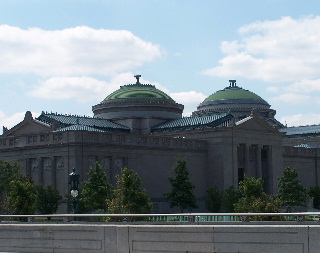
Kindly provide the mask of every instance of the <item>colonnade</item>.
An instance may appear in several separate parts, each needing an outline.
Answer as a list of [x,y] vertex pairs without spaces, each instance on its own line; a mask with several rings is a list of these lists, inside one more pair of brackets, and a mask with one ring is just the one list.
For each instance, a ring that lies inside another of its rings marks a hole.
[[272,191],[272,146],[268,145],[241,143],[234,146],[233,160],[234,172],[234,181],[238,184],[243,178],[245,173],[248,177],[263,178],[265,184],[264,186],[266,191]]

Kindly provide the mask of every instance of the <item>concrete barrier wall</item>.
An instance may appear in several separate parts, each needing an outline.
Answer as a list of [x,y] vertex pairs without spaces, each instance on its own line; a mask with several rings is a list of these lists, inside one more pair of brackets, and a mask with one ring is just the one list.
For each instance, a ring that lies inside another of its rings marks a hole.
[[40,224],[0,224],[0,252],[31,252],[79,253],[83,252],[90,253],[144,253],[148,252],[157,253],[163,252],[178,253],[184,252],[193,253],[287,253],[320,253],[320,226],[316,225],[151,225],[112,225],[98,224],[94,225],[76,224],[50,224],[46,225]]

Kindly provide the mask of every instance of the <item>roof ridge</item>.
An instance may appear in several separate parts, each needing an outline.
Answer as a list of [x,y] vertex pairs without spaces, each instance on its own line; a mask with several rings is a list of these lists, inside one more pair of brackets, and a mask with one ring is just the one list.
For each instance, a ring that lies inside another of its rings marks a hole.
[[43,110],[40,116],[35,119],[38,119],[41,115],[50,116],[57,116],[72,117],[83,118],[87,119],[91,119],[106,120],[106,119],[98,117],[91,116],[85,115],[81,116],[83,115],[71,114],[66,114],[51,112],[50,113],[46,111],[45,113]]
[[92,126],[82,125],[75,124],[73,125],[72,125],[65,127],[60,128],[54,131],[55,132],[61,132],[70,130],[77,131],[86,131],[103,132],[107,132],[103,130],[98,128],[90,127]]
[[120,88],[127,87],[139,86],[140,87],[155,87],[155,85],[149,84],[133,83],[135,84],[129,84],[120,86]]
[[306,125],[296,126],[284,127],[287,128],[295,128],[308,127],[320,126],[320,124],[313,124],[311,125]]
[[229,112],[215,112],[211,113],[207,113],[197,114],[188,116],[184,116],[181,118],[193,118],[206,117],[210,116],[223,115],[223,114],[225,115],[232,114]]

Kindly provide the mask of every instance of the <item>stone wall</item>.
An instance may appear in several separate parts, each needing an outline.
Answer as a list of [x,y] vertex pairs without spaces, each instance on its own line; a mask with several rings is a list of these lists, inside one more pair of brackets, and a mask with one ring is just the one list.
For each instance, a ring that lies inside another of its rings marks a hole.
[[176,253],[181,252],[214,253],[237,253],[241,252],[248,253],[318,253],[320,245],[318,238],[320,227],[316,225],[298,225],[294,222],[290,225],[196,225],[108,225],[98,224],[94,225],[74,224],[52,224],[48,225],[36,224],[0,224],[0,251],[43,253],[49,252],[62,253],[95,253],[121,253],[164,252]]
[[283,147],[283,168],[290,167],[296,169],[299,175],[299,179],[302,181],[303,185],[307,187],[312,186],[319,185],[320,181],[320,149],[302,148],[298,148],[287,146]]
[[200,208],[196,211],[205,211],[204,197],[209,187],[206,183],[206,171],[207,143],[203,140],[199,140],[148,135],[140,135],[120,133],[76,132],[63,132],[59,133],[36,134],[20,136],[14,139],[6,137],[0,139],[0,160],[18,161],[25,170],[25,173],[32,176],[36,184],[52,185],[58,189],[63,197],[68,191],[68,175],[74,167],[80,175],[80,180],[87,180],[89,167],[98,162],[102,165],[112,184],[116,183],[115,175],[121,173],[122,168],[127,167],[135,171],[142,179],[144,188],[156,206],[155,212],[167,213],[181,211],[177,209],[170,209],[164,194],[170,190],[168,177],[172,175],[172,168],[179,157],[187,160],[191,183],[196,184],[195,193]]

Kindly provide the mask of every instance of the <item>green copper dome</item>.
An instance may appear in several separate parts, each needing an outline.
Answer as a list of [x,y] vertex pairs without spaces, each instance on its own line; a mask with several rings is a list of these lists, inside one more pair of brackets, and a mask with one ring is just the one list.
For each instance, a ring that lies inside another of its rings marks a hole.
[[198,115],[210,113],[216,113],[229,112],[238,119],[242,119],[249,116],[254,110],[259,113],[259,116],[269,119],[274,117],[275,113],[276,113],[266,101],[256,94],[248,90],[246,90],[236,85],[236,80],[229,80],[230,86],[216,92],[208,97],[197,107],[197,111],[193,112],[193,115]]
[[226,89],[218,91],[215,93],[206,98],[204,101],[205,102],[217,100],[236,99],[246,99],[263,100],[261,97],[254,93],[250,91],[237,87],[237,89]]
[[202,104],[206,104],[210,103],[210,104],[231,103],[256,103],[268,105],[266,101],[256,94],[248,90],[246,90],[242,88],[235,85],[235,81],[234,80],[230,80],[230,86],[222,90],[220,90],[206,98],[202,103]]
[[137,82],[134,84],[130,84],[122,86],[117,90],[109,95],[100,103],[92,107],[93,112],[95,117],[111,120],[111,121],[128,127],[135,133],[145,133],[149,132],[149,128],[147,126],[151,127],[160,122],[173,119],[181,118],[184,106],[175,102],[172,98],[165,93],[155,88],[155,86],[150,84],[142,84],[138,81],[141,75],[136,75]]
[[130,84],[128,85],[122,86],[117,90],[109,95],[103,100],[105,101],[114,99],[137,98],[159,98],[168,99],[172,100],[172,98],[165,93],[155,88],[155,86],[153,85],[133,84]]
[[104,100],[105,101],[116,99],[140,98],[159,98],[172,100],[172,98],[165,93],[155,88],[155,86],[150,84],[141,84],[139,81],[139,77],[140,79],[141,75],[136,75],[137,82],[134,84],[130,84],[122,86],[117,90],[106,97]]

